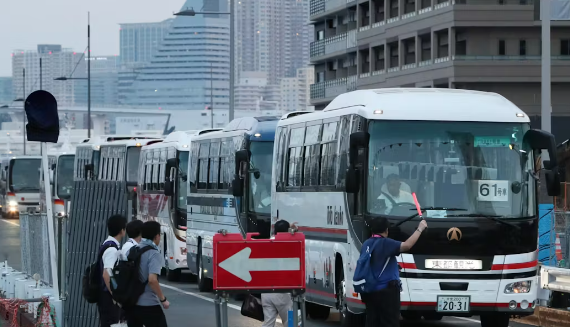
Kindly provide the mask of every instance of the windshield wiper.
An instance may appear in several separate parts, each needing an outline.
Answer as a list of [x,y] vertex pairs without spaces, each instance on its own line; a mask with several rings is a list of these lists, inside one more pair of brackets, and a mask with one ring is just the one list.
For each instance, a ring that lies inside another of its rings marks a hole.
[[487,215],[483,214],[471,213],[472,214],[458,215],[449,215],[446,217],[469,217],[484,218],[498,222],[509,226],[519,228],[520,230],[520,226],[514,224],[499,218],[501,218],[505,216],[495,215]]
[[[426,207],[424,208],[420,208],[421,211],[424,212],[427,210],[436,210],[455,211],[467,211],[467,209],[457,208],[434,207]],[[395,225],[392,227],[396,227],[408,221],[409,221],[418,216],[418,215],[417,211],[416,213],[410,216],[399,222]],[[418,210],[416,209],[409,209],[412,210]]]

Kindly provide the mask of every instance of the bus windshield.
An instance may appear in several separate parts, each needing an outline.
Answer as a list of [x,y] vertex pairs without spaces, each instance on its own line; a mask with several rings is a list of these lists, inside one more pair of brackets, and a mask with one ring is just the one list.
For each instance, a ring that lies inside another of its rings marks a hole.
[[462,122],[411,121],[371,121],[368,128],[370,132],[367,198],[368,212],[374,214],[405,217],[416,213],[412,193],[416,193],[418,201],[422,208],[434,207],[423,215],[427,218],[440,218],[474,216],[492,216],[498,218],[512,218],[535,216],[535,188],[534,179],[530,177],[529,171],[534,173],[534,161],[530,148],[522,142],[524,133],[531,127],[527,124],[512,123]]
[[266,214],[271,214],[271,185],[273,150],[273,142],[252,141],[250,145],[251,156],[250,171],[250,180],[251,182],[249,208],[250,212]]
[[75,155],[64,155],[59,157],[59,161],[57,165],[57,197],[64,199],[70,199],[72,194],[73,186],[73,175]]
[[138,174],[138,168],[141,150],[141,147],[135,146],[127,148],[127,161],[126,182],[137,182]]
[[[179,152],[178,180],[176,184],[177,186],[177,198],[178,196],[177,205],[178,209],[185,211],[187,210],[187,174],[188,168],[189,154],[188,150],[183,152]],[[187,226],[185,220],[183,226]]]
[[39,178],[41,163],[41,159],[15,159],[11,161],[9,181],[9,187],[11,192],[25,192],[34,193],[39,192],[40,184]]

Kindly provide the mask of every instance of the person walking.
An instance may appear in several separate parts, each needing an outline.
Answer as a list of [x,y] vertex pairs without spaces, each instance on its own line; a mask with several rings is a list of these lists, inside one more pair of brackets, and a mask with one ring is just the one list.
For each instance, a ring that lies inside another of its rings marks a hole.
[[159,251],[158,245],[160,244],[161,234],[161,224],[155,221],[148,221],[143,224],[142,229],[142,241],[136,246],[142,249],[147,246],[151,246],[154,248],[141,254],[140,261],[140,280],[144,283],[148,282],[143,293],[139,298],[136,305],[128,311],[127,322],[128,327],[167,327],[167,324],[163,309],[169,309],[170,303],[162,292],[158,279],[160,273],[163,266],[163,258]]
[[122,317],[122,309],[117,305],[113,299],[110,285],[113,268],[118,258],[118,252],[122,238],[124,237],[127,220],[123,215],[114,215],[107,220],[108,237],[101,245],[99,249],[99,253],[103,253],[99,262],[99,267],[102,274],[101,292],[97,303],[99,314],[101,327],[110,327],[111,325],[119,323]]
[[389,222],[385,217],[375,218],[371,223],[372,237],[365,241],[362,246],[363,249],[372,248],[374,242],[381,242],[380,244],[376,244],[371,254],[371,267],[373,272],[380,276],[376,288],[370,292],[365,293],[361,293],[361,297],[366,307],[366,327],[391,327],[400,326],[400,302],[401,284],[399,274],[399,266],[395,257],[410,250],[416,243],[424,230],[428,227],[426,221],[422,219],[417,228],[414,232],[405,242],[401,242],[388,238],[388,234]]
[[[287,293],[261,293],[261,299],[264,316],[264,321],[261,327],[274,327],[276,322],[277,316],[279,315],[282,321],[282,326],[287,326],[288,316],[288,311],[292,310],[293,304],[291,294]],[[288,233],[290,228],[293,228],[296,232],[297,230],[295,223],[291,225],[287,220],[280,220],[275,223],[274,230],[275,234],[280,233]]]
[[123,260],[127,260],[128,252],[132,247],[137,245],[141,242],[142,238],[142,227],[144,223],[140,220],[133,220],[126,225],[126,232],[129,238],[129,240],[122,246],[121,251],[123,258]]

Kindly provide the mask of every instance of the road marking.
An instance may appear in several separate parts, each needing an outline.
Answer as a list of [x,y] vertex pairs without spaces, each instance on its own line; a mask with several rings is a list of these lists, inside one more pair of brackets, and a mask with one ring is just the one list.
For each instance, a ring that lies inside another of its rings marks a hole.
[[247,247],[236,253],[219,264],[220,267],[237,277],[247,282],[251,282],[252,278],[250,272],[255,271],[296,271],[300,270],[300,258],[250,258],[251,253],[252,251],[250,247]]
[[3,219],[0,219],[5,222],[16,226],[20,226],[20,224],[18,223]]
[[[173,290],[180,293],[195,297],[209,302],[214,303],[214,299],[191,292],[187,291],[185,291],[176,287],[160,283],[160,286],[165,288],[168,289]],[[228,307],[236,310],[241,312],[241,307],[233,304],[227,303]],[[281,325],[283,321],[279,318],[277,318],[277,323],[278,321]]]
[[457,319],[471,322],[480,324],[481,322],[478,320],[469,318],[461,317],[451,317]]

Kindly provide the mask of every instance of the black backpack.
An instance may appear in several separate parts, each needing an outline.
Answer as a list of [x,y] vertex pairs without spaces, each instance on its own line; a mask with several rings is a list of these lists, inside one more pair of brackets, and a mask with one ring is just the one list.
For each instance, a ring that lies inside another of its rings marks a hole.
[[102,283],[101,285],[102,276],[102,272],[100,268],[100,264],[103,255],[105,251],[109,248],[113,247],[118,249],[117,245],[111,241],[106,242],[100,247],[97,259],[86,268],[83,275],[82,280],[82,290],[83,296],[87,301],[89,303],[97,303],[99,300],[100,293],[102,289]]
[[129,251],[127,261],[121,260],[118,261],[113,270],[111,285],[112,294],[115,301],[120,304],[123,308],[127,308],[135,306],[139,298],[143,293],[148,282],[142,282],[140,276],[140,259],[142,254],[155,248],[149,245],[144,247],[133,246]]

